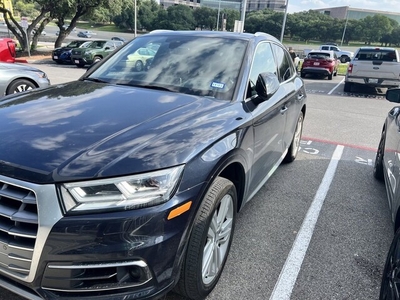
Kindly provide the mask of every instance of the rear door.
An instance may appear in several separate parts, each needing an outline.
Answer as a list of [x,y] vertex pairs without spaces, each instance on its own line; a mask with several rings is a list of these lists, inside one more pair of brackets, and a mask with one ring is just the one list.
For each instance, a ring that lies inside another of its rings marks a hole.
[[279,45],[273,43],[273,49],[278,69],[279,79],[281,83],[281,88],[280,88],[282,100],[282,107],[284,107],[286,116],[285,121],[285,128],[283,132],[283,143],[282,146],[284,151],[290,146],[298,120],[299,113],[304,103],[306,94],[302,80],[297,75],[297,73],[293,66],[288,52]]

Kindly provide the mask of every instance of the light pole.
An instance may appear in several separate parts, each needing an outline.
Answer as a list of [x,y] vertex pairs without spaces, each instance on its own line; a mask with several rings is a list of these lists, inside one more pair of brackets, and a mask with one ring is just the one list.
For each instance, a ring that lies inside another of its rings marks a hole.
[[283,40],[285,28],[287,16],[287,12],[289,0],[287,0],[285,6],[284,18],[283,21],[281,33],[280,40],[281,44],[283,41]]
[[137,35],[137,0],[134,0],[134,36],[136,39]]
[[220,30],[219,29],[219,24],[220,12],[221,4],[221,0],[219,0],[218,12],[217,21],[216,31]]
[[245,16],[246,12],[247,0],[242,0],[241,18],[241,28],[240,32],[243,33],[244,29]]
[[346,16],[346,20],[344,28],[342,37],[340,46],[344,45],[343,44],[344,39],[346,30],[347,29],[348,17],[349,14],[347,9]]

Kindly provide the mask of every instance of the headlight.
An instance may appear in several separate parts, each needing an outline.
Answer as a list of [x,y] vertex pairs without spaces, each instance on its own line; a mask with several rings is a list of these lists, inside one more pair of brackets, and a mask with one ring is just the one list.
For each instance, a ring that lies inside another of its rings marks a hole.
[[47,77],[46,73],[42,72],[35,72],[36,75],[40,78],[47,78]]
[[142,208],[156,205],[164,203],[170,199],[175,191],[183,170],[184,165],[148,173],[122,177],[63,184],[61,187],[62,200],[66,211],[76,211],[109,210],[122,209],[126,210]]

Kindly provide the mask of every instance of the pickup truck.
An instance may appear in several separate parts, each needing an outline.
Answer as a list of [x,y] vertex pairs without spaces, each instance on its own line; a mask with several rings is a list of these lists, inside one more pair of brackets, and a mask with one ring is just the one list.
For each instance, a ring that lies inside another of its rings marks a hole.
[[325,50],[334,51],[339,59],[342,63],[348,62],[353,58],[354,54],[354,53],[350,51],[346,51],[342,50],[336,46],[334,45],[321,45],[319,48],[319,50]]
[[352,85],[364,85],[374,87],[391,88],[400,86],[400,60],[399,53],[395,48],[385,47],[361,47],[356,51],[356,55],[350,63],[348,67],[345,79],[344,92],[351,92]]

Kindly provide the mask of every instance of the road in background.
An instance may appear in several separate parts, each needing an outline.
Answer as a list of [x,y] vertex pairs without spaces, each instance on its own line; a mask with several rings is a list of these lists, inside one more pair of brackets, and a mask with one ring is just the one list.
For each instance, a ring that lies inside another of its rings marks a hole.
[[[219,283],[207,299],[212,300],[250,299],[264,300],[270,298],[304,220],[311,206],[337,146],[343,144],[343,151],[325,198],[297,277],[290,293],[290,299],[378,299],[381,275],[393,232],[384,186],[373,178],[372,173],[376,149],[385,117],[393,105],[385,100],[382,93],[343,93],[342,75],[330,80],[315,78],[305,78],[308,95],[308,101],[300,153],[294,163],[281,165],[266,184],[239,214],[231,252]],[[34,64],[47,73],[52,83],[57,84],[79,78],[85,71],[74,66],[58,66],[54,64]],[[0,300],[16,300],[22,298],[0,288]],[[179,296],[171,293],[166,296],[165,300],[181,300]]]

